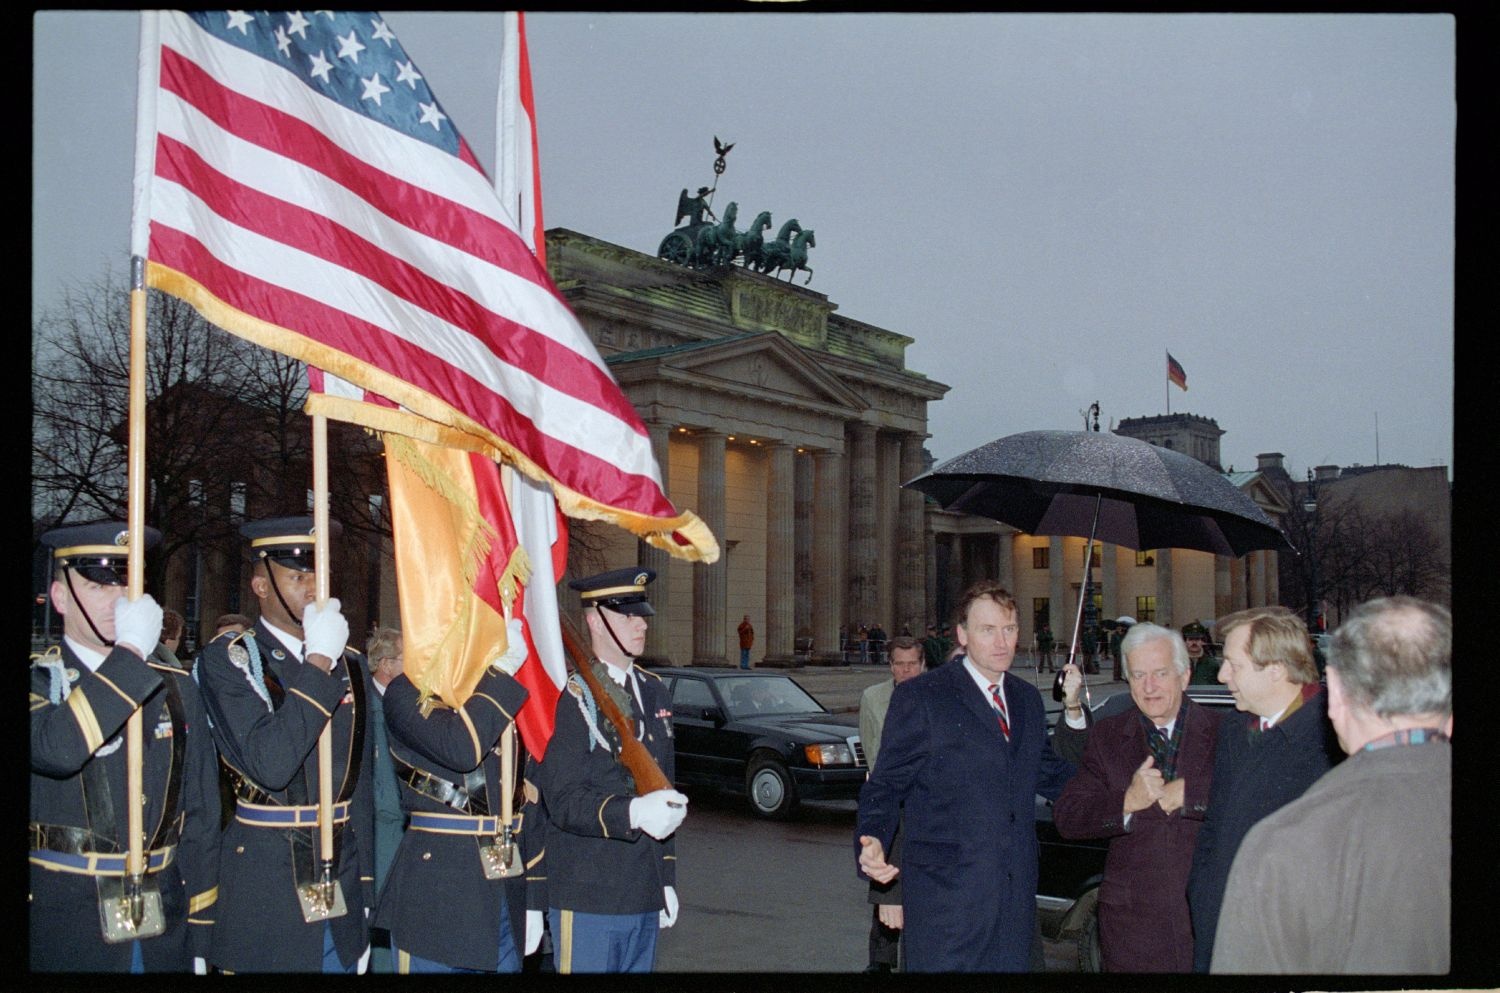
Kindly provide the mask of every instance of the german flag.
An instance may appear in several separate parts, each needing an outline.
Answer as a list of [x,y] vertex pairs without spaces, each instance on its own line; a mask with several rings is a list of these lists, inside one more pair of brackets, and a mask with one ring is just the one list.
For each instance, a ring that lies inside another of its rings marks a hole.
[[1168,352],[1166,356],[1167,360],[1167,376],[1170,382],[1176,385],[1183,390],[1188,391],[1185,372],[1182,367]]

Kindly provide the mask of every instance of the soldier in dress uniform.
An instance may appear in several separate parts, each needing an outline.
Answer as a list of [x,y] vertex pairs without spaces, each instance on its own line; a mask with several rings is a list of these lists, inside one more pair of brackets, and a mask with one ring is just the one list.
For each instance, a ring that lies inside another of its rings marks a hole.
[[[158,643],[164,611],[149,594],[132,601],[126,599],[128,527],[125,523],[107,522],[56,529],[41,537],[53,549],[54,577],[49,594],[64,623],[62,643],[42,656],[33,656],[30,701],[30,888],[28,898],[30,968],[37,971],[145,972],[194,970],[194,958],[206,956],[214,906],[218,848],[219,801],[213,748],[198,691],[186,671],[144,658]],[[137,708],[142,712],[143,853],[146,860],[137,920],[130,907],[131,882],[124,871],[129,844],[125,722]],[[149,549],[161,537],[148,527],[143,535]]]
[[[548,821],[546,844],[548,914],[557,972],[650,972],[654,966],[658,927],[672,927],[678,911],[673,834],[685,816],[687,797],[668,787],[637,796],[633,777],[618,759],[622,743],[583,680],[574,672],[557,702],[555,729],[543,761],[533,769]],[[644,589],[656,577],[651,569],[627,568],[569,582],[582,596],[592,649],[591,671],[669,780],[674,776],[674,751],[669,694],[659,677],[632,662],[643,650],[648,619],[653,613]]]
[[532,804],[514,802],[509,833],[503,821],[500,738],[529,694],[513,677],[527,655],[520,620],[509,622],[506,650],[488,666],[471,696],[457,711],[432,698],[424,704],[419,690],[403,672],[386,685],[383,702],[392,762],[409,825],[396,852],[374,922],[391,933],[397,973],[442,972],[521,972],[523,956],[541,941],[543,904],[539,890],[530,909],[525,873],[541,853],[540,831],[533,830]]
[[[347,648],[348,626],[336,597],[316,605],[312,519],[303,515],[250,522],[241,527],[252,557],[251,589],[259,601],[259,618],[248,631],[222,634],[206,646],[195,669],[219,749],[221,772],[234,806],[222,838],[218,913],[212,938],[211,964],[225,972],[351,972],[364,969],[369,947],[369,909],[373,907],[373,797],[368,770],[373,767],[371,736],[365,733],[366,701],[372,690],[363,657]],[[318,818],[320,733],[331,724],[334,843],[333,888],[324,888]]]

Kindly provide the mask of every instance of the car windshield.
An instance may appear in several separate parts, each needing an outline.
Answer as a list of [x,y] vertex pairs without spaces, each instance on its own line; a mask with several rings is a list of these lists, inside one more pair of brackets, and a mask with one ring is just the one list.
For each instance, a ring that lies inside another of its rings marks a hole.
[[728,677],[717,681],[733,718],[742,718],[824,712],[824,708],[789,677]]

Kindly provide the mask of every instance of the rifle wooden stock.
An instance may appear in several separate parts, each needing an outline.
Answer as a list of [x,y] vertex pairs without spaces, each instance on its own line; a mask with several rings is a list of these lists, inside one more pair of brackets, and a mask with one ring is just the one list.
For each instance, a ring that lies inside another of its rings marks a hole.
[[632,774],[638,796],[662,789],[669,789],[673,787],[644,745],[637,738],[629,718],[623,714],[613,700],[601,687],[590,666],[591,653],[583,647],[572,621],[565,615],[560,615],[562,639],[572,664],[590,690],[601,711],[614,727],[622,743],[622,748],[618,760]]

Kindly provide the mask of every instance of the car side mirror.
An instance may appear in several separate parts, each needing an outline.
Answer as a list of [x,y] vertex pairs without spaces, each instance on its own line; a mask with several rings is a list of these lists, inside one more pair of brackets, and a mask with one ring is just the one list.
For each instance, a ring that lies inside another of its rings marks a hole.
[[717,725],[722,725],[726,719],[722,710],[717,707],[703,707],[700,715],[701,719],[714,722]]

